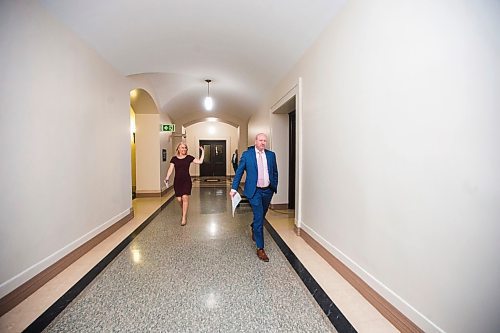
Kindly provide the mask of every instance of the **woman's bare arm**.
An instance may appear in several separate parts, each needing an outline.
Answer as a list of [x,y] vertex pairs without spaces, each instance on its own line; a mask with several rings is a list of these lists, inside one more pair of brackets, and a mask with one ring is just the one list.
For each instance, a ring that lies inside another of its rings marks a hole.
[[195,158],[193,161],[193,163],[200,164],[202,164],[204,159],[204,149],[201,145],[199,148],[201,151],[201,155],[199,159]]

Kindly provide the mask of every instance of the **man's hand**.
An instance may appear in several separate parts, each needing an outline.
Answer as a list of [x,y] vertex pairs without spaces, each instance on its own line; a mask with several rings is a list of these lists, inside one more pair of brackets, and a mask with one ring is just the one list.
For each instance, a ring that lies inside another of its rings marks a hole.
[[236,191],[233,189],[232,188],[229,194],[229,195],[231,198],[232,199],[233,199],[235,194],[236,194]]

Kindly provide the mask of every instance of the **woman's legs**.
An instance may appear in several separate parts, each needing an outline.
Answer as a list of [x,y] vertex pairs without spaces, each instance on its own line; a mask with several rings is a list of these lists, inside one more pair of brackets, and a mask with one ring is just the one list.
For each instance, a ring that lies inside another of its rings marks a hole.
[[182,195],[180,203],[182,208],[182,216],[181,225],[185,225],[187,222],[186,217],[187,219],[187,212],[189,204],[189,196],[187,195]]
[[187,222],[187,212],[189,204],[189,195],[183,195],[181,196],[176,198],[181,208],[182,214],[181,225],[185,225]]
[[177,200],[180,206],[182,214],[181,224],[183,225],[184,218],[183,207],[183,203],[182,196],[178,196],[180,197],[176,197]]

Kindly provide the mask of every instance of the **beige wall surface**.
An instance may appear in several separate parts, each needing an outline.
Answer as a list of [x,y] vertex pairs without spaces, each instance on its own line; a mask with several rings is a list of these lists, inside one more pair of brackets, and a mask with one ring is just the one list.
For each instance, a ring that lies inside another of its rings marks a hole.
[[136,130],[135,113],[132,107],[130,109],[130,114],[131,144],[131,171],[132,187],[135,191],[136,183],[136,151],[135,136]]
[[498,153],[500,114],[500,62],[500,10],[498,1],[366,1],[348,1],[330,26],[272,92],[268,105],[249,121],[249,136],[263,129],[270,118],[270,108],[302,77],[302,106],[301,133],[303,149],[300,224],[306,231],[427,332],[495,332],[500,324],[497,313],[500,305],[497,289],[500,273],[498,262],[500,225],[500,157]]
[[140,114],[136,113],[136,168],[137,172],[136,177],[136,193],[159,193],[161,188],[160,177],[161,160],[160,137],[160,118],[159,114]]
[[88,47],[70,31],[57,22],[33,1],[1,1],[0,6],[0,65],[3,70],[0,85],[0,99],[2,103],[0,114],[0,140],[2,147],[0,174],[3,191],[0,201],[0,296],[3,296],[115,222],[128,214],[131,207],[131,187],[129,89],[126,79],[119,74],[94,51]]

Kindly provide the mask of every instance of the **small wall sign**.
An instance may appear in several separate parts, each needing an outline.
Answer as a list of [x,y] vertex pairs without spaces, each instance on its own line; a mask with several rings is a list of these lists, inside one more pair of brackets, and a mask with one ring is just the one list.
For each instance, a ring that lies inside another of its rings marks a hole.
[[168,132],[175,132],[175,124],[162,124],[161,127],[161,131]]

